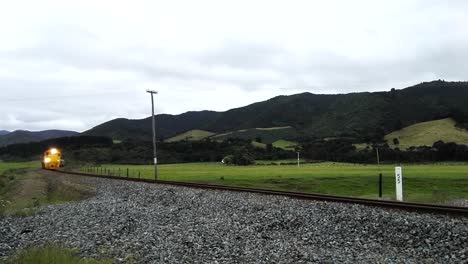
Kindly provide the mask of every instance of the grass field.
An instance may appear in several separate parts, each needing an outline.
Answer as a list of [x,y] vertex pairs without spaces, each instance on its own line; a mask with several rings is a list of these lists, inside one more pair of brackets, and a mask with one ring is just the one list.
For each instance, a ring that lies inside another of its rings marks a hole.
[[[274,161],[258,161],[260,165],[250,166],[226,166],[219,163],[195,163],[162,165],[158,166],[160,179],[210,183],[254,187],[334,194],[361,197],[377,197],[378,191],[378,172],[383,173],[383,197],[391,200],[395,195],[394,165],[369,165],[327,162],[302,164],[300,168],[294,165],[269,165]],[[419,165],[403,164],[404,188],[405,200],[424,202],[444,202],[456,199],[468,198],[468,163],[440,163],[436,164],[423,164]],[[127,167],[131,177],[153,178],[153,165],[113,165],[103,165],[97,168],[98,173],[105,169],[112,170],[114,174],[126,175]],[[11,163],[0,162],[0,172],[10,169],[39,167],[39,162]],[[19,175],[15,182],[10,182],[2,187],[4,195],[8,185],[11,191],[11,186],[21,186],[38,178],[33,174]],[[25,200],[30,202],[34,191],[30,191]],[[283,163],[292,163],[296,160],[284,160]],[[45,198],[54,196],[49,194]],[[35,186],[42,184],[36,182]],[[5,176],[0,178],[5,181]],[[45,203],[48,199],[42,199]]]
[[[455,121],[450,118],[443,119],[415,124],[393,132],[385,136],[385,138],[391,147],[399,147],[401,149],[405,149],[411,146],[432,146],[435,141],[442,140],[445,142],[453,142],[468,145],[468,131],[455,127]],[[397,138],[399,141],[399,145],[395,146],[393,143],[393,138]]]
[[[300,168],[294,165],[276,165],[236,166],[227,166],[217,163],[197,163],[162,165],[158,166],[159,172],[159,179],[211,183],[230,185],[322,193],[362,197],[378,197],[378,173],[383,172],[383,196],[392,200],[395,194],[394,165],[367,165],[325,162],[321,163],[302,164]],[[441,164],[419,165],[403,165],[404,187],[405,200],[423,202],[444,202],[461,198],[468,198],[468,163],[442,163]],[[130,177],[136,177],[149,178],[153,177],[153,167],[144,165],[104,165],[101,167],[113,170],[114,174],[118,174],[120,168],[120,176],[125,176],[127,167],[130,172]]]
[[33,161],[29,162],[0,162],[0,176],[4,171],[12,169],[29,168],[40,168],[40,166],[41,166],[39,161]]

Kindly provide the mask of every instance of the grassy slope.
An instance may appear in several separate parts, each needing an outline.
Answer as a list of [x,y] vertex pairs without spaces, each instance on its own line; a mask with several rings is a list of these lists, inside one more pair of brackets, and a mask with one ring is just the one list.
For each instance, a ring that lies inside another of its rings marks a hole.
[[[20,216],[27,216],[36,212],[35,207],[46,204],[52,204],[81,199],[90,195],[93,191],[87,186],[74,184],[58,180],[51,177],[45,177],[45,171],[30,170],[33,168],[40,168],[40,163],[36,161],[32,162],[10,163],[0,162],[0,215],[5,213]],[[12,263],[35,264],[47,264],[51,263],[62,264],[102,264],[113,263],[108,259],[100,259],[84,258],[76,255],[76,252],[63,246],[51,245],[37,247],[31,247],[20,251],[12,256],[0,257],[0,262]]]
[[262,143],[272,143],[278,140],[288,138],[294,138],[297,134],[297,130],[289,126],[284,127],[257,128],[246,129],[233,131],[214,135],[210,137],[214,140],[224,140],[230,138],[255,139],[258,137],[262,139]]
[[256,141],[252,141],[251,144],[255,147],[259,148],[266,149],[266,145],[265,143],[261,143]]
[[281,139],[274,142],[271,144],[275,147],[280,148],[287,150],[294,150],[294,148],[298,143],[296,142],[284,140]]
[[40,168],[39,162],[11,163],[0,162],[0,214],[27,215],[35,212],[36,207],[47,204],[54,204],[69,201],[77,200],[88,197],[92,194],[93,190],[88,186],[66,182],[54,177],[47,177],[45,171],[30,169],[31,168]]
[[196,130],[190,130],[188,131],[173,137],[166,140],[164,141],[169,142],[174,142],[184,140],[201,140],[205,138],[209,137],[216,134],[208,131],[200,130],[194,129]]
[[40,247],[31,247],[20,251],[13,256],[10,257],[7,262],[13,263],[30,264],[110,264],[113,262],[108,259],[97,260],[92,258],[85,258],[76,256],[76,252],[70,249],[60,246],[51,244]]
[[[216,140],[220,140],[225,139],[231,137],[252,138],[266,136],[270,141],[276,138],[278,136],[271,134],[277,131],[285,131],[294,129],[288,126],[284,127],[280,127],[260,128],[249,129],[234,131],[221,134],[217,134],[207,131],[197,129],[188,131],[171,138],[167,139],[166,142],[175,142],[183,140],[201,140],[210,137]],[[286,150],[290,150],[294,148],[294,146],[298,144],[295,142],[280,139],[272,142],[273,146],[278,148],[282,148]],[[266,148],[266,144],[253,140],[252,145],[259,148]]]
[[366,143],[355,143],[357,144],[353,144],[356,148],[356,150],[363,150],[369,147],[370,148],[372,147]]
[[29,162],[19,162],[15,163],[11,162],[0,162],[0,176],[4,171],[12,169],[31,168],[40,168],[40,166],[41,166],[39,161],[33,161]]
[[[363,197],[376,197],[379,171],[384,174],[384,196],[388,198],[394,198],[394,165],[383,165],[379,168],[375,165],[366,165],[324,162],[326,163],[305,164],[300,167],[284,165],[265,165],[240,167],[234,166],[226,166],[216,163],[201,163],[162,165],[158,167],[161,180],[177,180],[203,182],[232,185],[303,191]],[[468,196],[468,164],[461,164],[418,165],[403,165],[404,189],[406,199],[411,201],[434,202],[439,202]],[[129,168],[134,176],[137,171],[141,172],[142,177],[152,178],[153,166],[121,165],[106,165],[111,168]]]
[[393,143],[393,138],[398,138],[399,142],[398,148],[405,149],[411,146],[432,146],[435,141],[442,140],[445,142],[453,142],[468,145],[468,131],[461,129],[455,127],[455,120],[448,118],[444,119],[420,123],[409,126],[397,131],[395,131],[385,136],[386,139],[390,146],[395,147]]
[[[281,148],[287,150],[294,150],[294,148],[297,144],[297,142],[289,141],[281,139],[272,143],[272,147],[273,146],[277,148]],[[252,141],[252,145],[256,147],[265,149],[266,148],[266,144],[265,143],[261,143],[256,141]]]
[[255,128],[258,130],[266,130],[266,131],[270,130],[274,130],[289,129],[293,127],[290,126],[285,126],[281,127],[277,127],[261,128]]

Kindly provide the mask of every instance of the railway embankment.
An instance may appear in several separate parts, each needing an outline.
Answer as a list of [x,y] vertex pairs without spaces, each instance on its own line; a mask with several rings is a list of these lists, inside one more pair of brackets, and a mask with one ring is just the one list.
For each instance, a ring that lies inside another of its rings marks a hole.
[[22,217],[0,216],[0,256],[7,256],[29,245],[55,243],[75,248],[85,257],[110,257],[118,261],[135,260],[140,263],[163,262],[169,263],[220,262],[300,263],[305,262],[375,263],[382,262],[417,262],[462,263],[468,260],[468,217],[413,212],[352,204],[301,200],[278,196],[226,191],[197,189],[58,174],[54,173],[46,177],[58,177],[65,182],[91,186],[95,191],[95,195],[84,200],[39,207],[37,213]]

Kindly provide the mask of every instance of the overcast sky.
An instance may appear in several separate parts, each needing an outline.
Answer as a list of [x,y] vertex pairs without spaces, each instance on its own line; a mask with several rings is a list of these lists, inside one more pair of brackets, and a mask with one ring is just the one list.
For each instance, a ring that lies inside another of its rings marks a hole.
[[324,1],[238,1],[203,0],[189,1],[64,1],[14,1],[0,2],[0,129],[17,130],[65,129],[83,131],[116,117],[143,118],[150,114],[150,99],[145,89],[159,90],[156,100],[158,113],[178,114],[190,110],[225,110],[268,99],[278,95],[304,92],[321,93],[341,93],[398,89],[432,79],[468,80],[468,1],[391,0],[385,1]]

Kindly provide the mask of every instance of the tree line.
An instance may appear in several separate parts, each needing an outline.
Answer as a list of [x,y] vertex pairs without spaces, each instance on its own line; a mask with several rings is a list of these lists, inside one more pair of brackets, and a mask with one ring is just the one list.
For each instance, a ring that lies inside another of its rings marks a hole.
[[[370,147],[362,150],[357,150],[351,139],[313,140],[302,142],[296,150],[287,150],[274,147],[269,143],[266,148],[255,147],[250,140],[230,138],[222,141],[203,140],[199,141],[157,142],[158,160],[162,163],[211,162],[220,162],[227,157],[226,163],[245,165],[252,164],[254,160],[266,160],[295,159],[296,151],[300,151],[303,159],[318,161],[328,161],[362,163],[376,163],[376,149],[378,148],[381,162],[424,162],[447,161],[468,161],[468,146],[449,142],[438,141],[431,146],[412,147],[406,150],[390,148],[386,142],[372,143]],[[67,161],[94,163],[151,164],[153,157],[153,151],[151,142],[139,141],[126,141],[119,143],[114,143],[111,138],[95,136],[74,136],[35,142],[9,145],[0,148],[0,160],[13,161],[39,160],[43,152],[50,147],[56,147],[62,150],[63,156]]]
[[381,162],[425,162],[448,161],[468,161],[468,148],[466,145],[449,142],[437,141],[431,146],[427,146],[411,147],[406,150],[401,150],[397,148],[393,149],[386,142],[374,143],[368,148],[361,150],[357,150],[352,141],[343,139],[329,141],[321,140],[304,143],[302,146],[301,155],[305,158],[313,160],[318,160],[342,162],[363,163],[376,163],[377,148]]
[[[53,139],[44,141],[9,145],[5,147],[0,148],[0,159],[6,161],[39,160],[43,152],[50,147],[56,147],[62,150],[62,156],[69,161],[96,163],[148,164],[153,161],[153,150],[151,142],[141,141],[125,141],[115,144],[111,138],[91,136],[76,136],[72,137]],[[293,158],[294,152],[270,146],[266,148],[258,148],[253,146],[250,140],[229,138],[220,142],[211,140],[195,141],[163,142],[157,142],[157,152],[158,160],[162,163],[210,162],[221,162],[223,158],[231,154],[244,153],[253,158],[258,159],[273,160]]]

